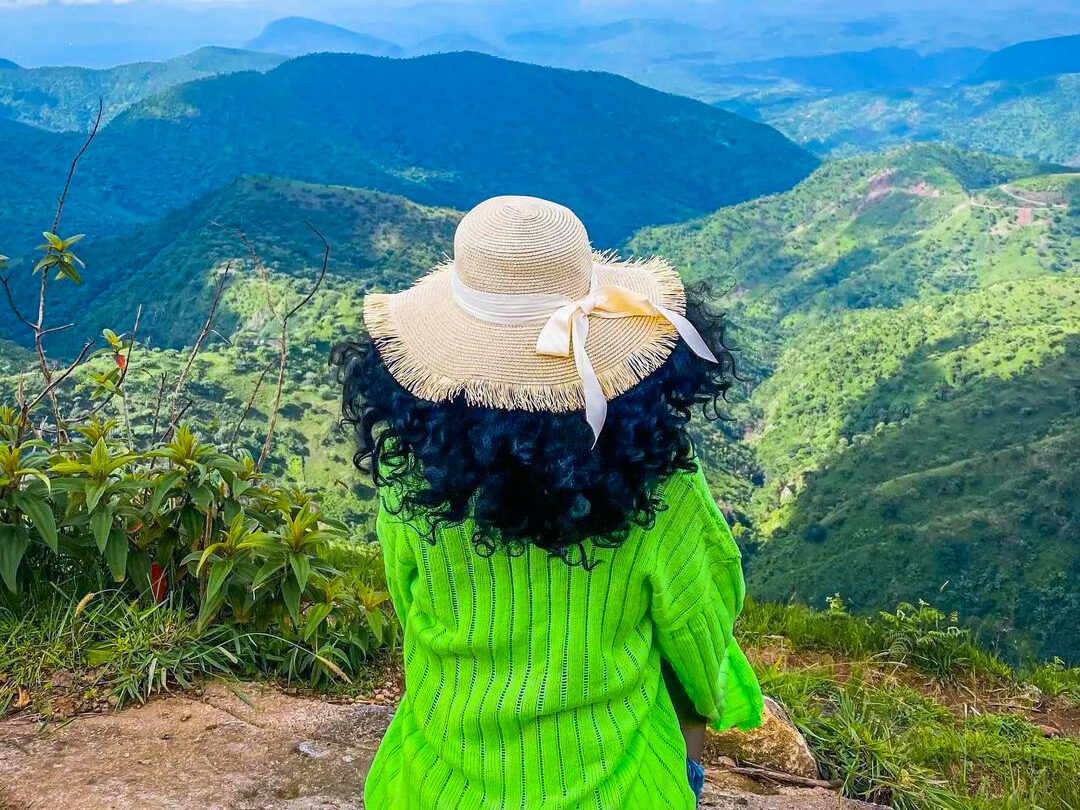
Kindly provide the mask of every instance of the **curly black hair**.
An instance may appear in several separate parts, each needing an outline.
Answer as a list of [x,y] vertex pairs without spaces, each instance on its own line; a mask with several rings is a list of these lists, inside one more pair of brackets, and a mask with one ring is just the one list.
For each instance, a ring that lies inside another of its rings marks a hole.
[[725,343],[725,319],[707,306],[708,289],[700,286],[687,289],[687,315],[720,360],[716,365],[701,359],[680,341],[660,368],[634,387],[610,401],[606,424],[594,449],[592,432],[580,412],[552,413],[472,407],[461,397],[437,403],[419,399],[402,387],[388,371],[370,337],[335,345],[330,356],[343,388],[343,421],[353,427],[358,442],[353,464],[371,475],[376,487],[393,486],[399,489],[401,508],[406,517],[423,516],[431,528],[430,541],[434,543],[439,525],[458,524],[471,515],[476,526],[472,540],[478,552],[487,556],[503,546],[518,554],[531,543],[572,564],[590,565],[585,541],[596,547],[617,547],[635,525],[649,526],[662,507],[655,493],[658,484],[674,473],[694,469],[694,451],[687,427],[695,407],[700,407],[706,419],[720,418],[719,406],[737,377],[734,357]]

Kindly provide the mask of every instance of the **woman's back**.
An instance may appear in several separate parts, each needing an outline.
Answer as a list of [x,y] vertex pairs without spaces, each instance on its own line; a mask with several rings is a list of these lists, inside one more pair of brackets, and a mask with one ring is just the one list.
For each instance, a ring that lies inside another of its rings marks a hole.
[[617,549],[588,548],[590,568],[569,564],[530,544],[515,555],[503,548],[486,557],[474,550],[470,523],[440,528],[432,545],[426,531],[398,518],[392,492],[385,490],[378,525],[395,607],[403,624],[407,692],[369,774],[365,801],[372,808],[693,808],[684,762],[686,753],[677,718],[661,676],[661,657],[668,659],[698,711],[718,727],[755,724],[760,716],[760,692],[730,632],[742,603],[742,582],[738,551],[699,471],[673,475],[658,493],[665,504],[651,528],[635,528]]

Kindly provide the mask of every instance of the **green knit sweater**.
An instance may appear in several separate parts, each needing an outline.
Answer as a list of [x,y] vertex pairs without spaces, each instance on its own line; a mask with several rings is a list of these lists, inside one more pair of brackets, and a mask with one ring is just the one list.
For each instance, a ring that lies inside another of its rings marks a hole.
[[761,722],[761,695],[755,677],[731,633],[734,620],[741,609],[744,587],[737,547],[700,471],[677,474],[661,487],[665,506],[650,529],[635,529],[619,549],[589,549],[599,564],[591,571],[569,566],[532,545],[519,557],[502,550],[489,557],[478,556],[470,541],[471,525],[441,529],[434,545],[394,513],[393,497],[385,489],[377,526],[395,609],[404,627],[405,694],[373,762],[364,791],[367,810],[642,809],[691,810],[696,802],[687,782],[685,742],[661,674],[661,657],[669,662],[698,710],[714,728],[751,727]]

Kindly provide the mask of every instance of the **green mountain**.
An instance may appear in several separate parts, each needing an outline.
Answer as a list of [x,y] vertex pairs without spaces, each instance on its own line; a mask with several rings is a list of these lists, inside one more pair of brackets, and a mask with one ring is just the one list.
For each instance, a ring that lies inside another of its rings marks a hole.
[[289,17],[276,20],[268,24],[260,34],[245,45],[248,49],[294,56],[322,52],[359,53],[375,56],[398,57],[405,55],[403,49],[394,43],[334,25],[303,17]]
[[[130,107],[101,132],[73,190],[72,207],[91,219],[100,211],[103,218],[79,228],[101,236],[114,227],[116,208],[131,218],[152,221],[246,174],[270,174],[311,182],[378,188],[427,204],[465,208],[498,193],[529,193],[561,201],[580,213],[598,246],[611,246],[642,225],[676,221],[795,184],[817,165],[817,160],[770,128],[692,100],[659,93],[613,75],[558,70],[511,62],[477,54],[455,53],[400,60],[324,54],[294,59],[267,73],[236,73],[181,85]],[[53,189],[62,187],[66,165],[55,156],[72,154],[78,145],[43,132],[39,146],[25,131],[4,169],[25,188],[49,189],[21,202],[15,211],[0,210],[0,242],[9,256],[26,249],[26,237],[52,218],[23,216],[28,207],[48,208]]]
[[827,163],[792,191],[735,206],[683,225],[640,231],[626,246],[634,253],[664,252],[689,274],[730,290],[724,299],[746,367],[756,380],[725,434],[743,439],[735,448],[705,442],[714,484],[734,515],[749,558],[750,589],[764,599],[800,598],[816,605],[838,590],[861,609],[886,609],[900,599],[928,598],[980,621],[988,634],[1015,630],[1004,642],[1070,657],[1080,656],[1079,618],[1076,463],[1080,453],[1080,176],[1044,173],[1040,164],[928,145]]
[[[75,327],[50,338],[52,350],[67,355],[78,351],[87,338],[107,326],[118,332],[128,328],[138,305],[144,306],[139,338],[149,346],[178,348],[191,343],[209,310],[220,269],[231,260],[236,273],[233,286],[261,282],[243,239],[254,247],[264,265],[275,274],[313,280],[323,247],[310,225],[318,227],[333,247],[328,269],[354,299],[370,288],[396,289],[435,265],[451,248],[459,211],[423,207],[397,196],[368,190],[314,185],[266,177],[244,177],[180,210],[123,236],[87,240],[80,256],[89,266],[81,286],[65,285],[49,306],[51,321],[75,323]],[[20,265],[12,261],[11,273],[17,299],[26,311],[36,302],[37,286],[28,259]],[[218,329],[226,335],[255,313],[247,308],[233,309],[230,297],[219,311]],[[5,320],[0,328],[1,336],[18,337],[21,326]]]
[[[179,84],[197,79],[242,71],[266,71],[281,63],[285,57],[224,48],[208,47],[180,57],[161,62],[132,63],[101,70],[77,67],[48,67],[14,70],[0,70],[0,117],[56,131],[88,131],[97,113],[99,99],[104,101],[106,122],[133,103]],[[0,60],[0,68],[5,67],[4,60]],[[17,67],[13,62],[7,67]]]
[[724,107],[768,123],[808,149],[822,155],[843,156],[895,146],[905,142],[939,140],[966,148],[1065,163],[1080,162],[1080,72],[1024,81],[993,81],[976,84],[961,84],[948,88],[919,88],[897,91],[864,91],[828,96],[785,87],[749,93],[719,103]]
[[972,81],[1018,81],[1023,82],[1050,75],[1066,73],[1080,73],[1080,35],[1074,35],[1023,42],[1003,49],[988,56],[972,77]]

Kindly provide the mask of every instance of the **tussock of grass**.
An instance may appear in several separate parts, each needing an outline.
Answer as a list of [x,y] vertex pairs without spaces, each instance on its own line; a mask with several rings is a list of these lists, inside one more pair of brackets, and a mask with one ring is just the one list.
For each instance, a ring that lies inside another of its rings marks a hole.
[[826,777],[838,784],[847,796],[878,802],[901,810],[1021,808],[1080,809],[1080,740],[1046,737],[1039,728],[1019,714],[1001,712],[981,713],[967,705],[952,708],[917,690],[895,675],[908,669],[929,677],[930,683],[969,691],[974,705],[980,689],[1020,691],[1035,686],[1044,693],[1080,700],[1080,672],[1058,661],[1015,671],[994,654],[978,645],[956,616],[948,616],[925,604],[899,606],[895,612],[870,617],[850,615],[837,597],[826,611],[814,611],[804,606],[748,603],[740,623],[739,638],[747,647],[780,645],[791,651],[824,651],[845,659],[845,666],[815,665],[792,668],[786,658],[756,668],[764,691],[783,703],[805,736]]
[[230,628],[218,626],[199,631],[188,612],[166,603],[152,607],[137,606],[115,591],[91,594],[79,601],[57,588],[50,594],[37,594],[16,606],[0,606],[0,715],[31,695],[41,697],[60,682],[79,687],[88,701],[108,694],[121,703],[131,699],[144,700],[154,692],[172,685],[189,686],[196,678],[226,674],[235,669],[242,649]]

